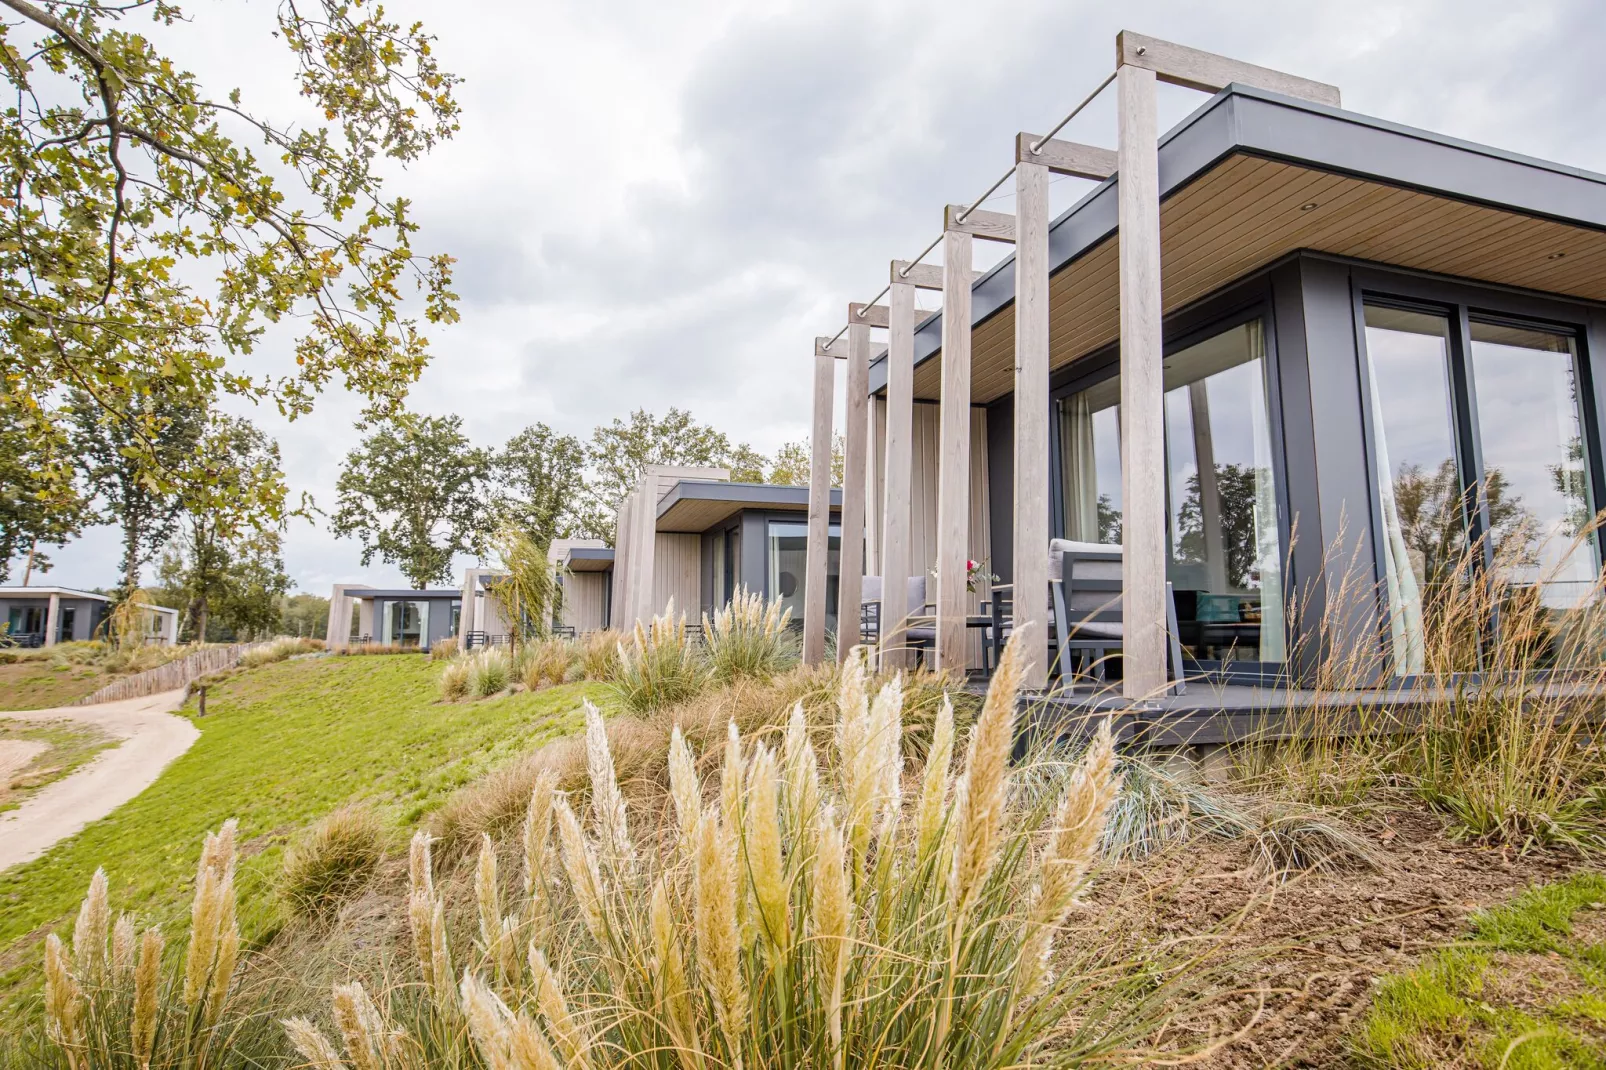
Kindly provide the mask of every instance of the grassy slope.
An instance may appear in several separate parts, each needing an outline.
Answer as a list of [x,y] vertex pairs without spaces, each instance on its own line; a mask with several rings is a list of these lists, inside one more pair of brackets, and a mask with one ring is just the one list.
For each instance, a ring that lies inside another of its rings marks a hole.
[[390,824],[413,824],[455,788],[547,736],[572,729],[584,684],[469,703],[443,706],[435,701],[437,664],[415,656],[329,658],[282,662],[239,675],[211,689],[199,740],[139,797],[34,862],[0,874],[0,1004],[37,983],[39,943],[50,926],[65,931],[97,864],[108,872],[113,910],[133,910],[142,922],[161,922],[171,942],[187,927],[187,904],[203,834],[232,816],[239,818],[243,859],[238,880],[242,928],[248,942],[268,935],[279,922],[279,905],[272,891],[288,836],[348,800],[376,799]]
[[[1587,873],[1531,890],[1508,904],[1477,915],[1469,940],[1436,953],[1410,972],[1380,980],[1371,1011],[1356,1037],[1355,1052],[1362,1065],[1390,1070],[1429,1070],[1455,1058],[1458,1066],[1539,1070],[1606,1067],[1606,944],[1589,942],[1574,930],[1575,914],[1606,908],[1606,875]],[[1530,999],[1527,1006],[1513,1006],[1502,993],[1520,992]],[[1559,967],[1569,983],[1557,987],[1555,972]]]
[[0,710],[10,711],[43,709],[66,705],[104,685],[112,678],[89,666],[58,663],[47,660],[29,660],[0,666]]

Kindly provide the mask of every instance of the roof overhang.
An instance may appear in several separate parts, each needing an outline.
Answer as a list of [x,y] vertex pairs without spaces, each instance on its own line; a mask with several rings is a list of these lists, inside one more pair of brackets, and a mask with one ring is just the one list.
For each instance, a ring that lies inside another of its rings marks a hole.
[[600,572],[612,569],[615,558],[614,548],[602,547],[570,547],[558,564],[571,572]]
[[457,589],[433,589],[425,590],[395,589],[389,590],[372,588],[346,592],[348,596],[360,600],[383,599],[432,600],[461,598],[461,591]]
[[110,602],[110,597],[92,592],[53,586],[13,586],[0,588],[0,599],[14,600],[19,599],[47,599],[53,595],[62,598]]
[[[1606,180],[1604,176],[1234,84],[1216,95],[1160,140],[1159,155],[1163,305],[1169,314],[1295,251],[1308,250],[1592,301],[1606,301]],[[1050,230],[1050,365],[1056,369],[1118,339],[1117,176],[1107,179],[1054,221]],[[972,403],[987,403],[1013,391],[1014,263],[1012,254],[973,283]],[[915,336],[915,397],[940,398],[941,312],[923,321]],[[871,366],[871,393],[885,389],[885,358]]]
[[[699,533],[747,509],[762,509],[767,511],[807,513],[809,488],[805,486],[691,481],[677,482],[661,499],[658,508],[656,528],[658,532]],[[831,505],[834,510],[841,506],[841,489],[832,488]]]

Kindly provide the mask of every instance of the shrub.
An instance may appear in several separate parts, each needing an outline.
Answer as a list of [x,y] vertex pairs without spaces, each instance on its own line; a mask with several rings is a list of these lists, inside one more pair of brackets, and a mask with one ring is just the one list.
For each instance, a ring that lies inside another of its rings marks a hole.
[[687,636],[684,614],[676,617],[672,598],[663,615],[653,619],[646,628],[639,621],[630,640],[618,644],[618,660],[609,681],[627,709],[636,712],[645,712],[683,701],[701,691],[707,681],[707,674]]
[[446,701],[457,701],[467,696],[470,690],[470,658],[463,656],[458,656],[449,661],[443,669],[439,681],[440,697]]
[[383,858],[386,837],[384,827],[377,813],[367,806],[350,806],[332,812],[303,833],[285,853],[281,890],[293,913],[305,916],[326,916],[363,886]]
[[584,679],[594,681],[606,681],[612,678],[617,668],[620,647],[623,637],[619,632],[610,629],[590,633],[580,640],[579,667]]
[[[733,727],[723,741],[719,790],[707,801],[689,745],[677,733],[668,746],[673,812],[664,828],[633,839],[632,821],[599,714],[587,710],[588,804],[577,813],[550,772],[537,778],[527,799],[521,841],[526,897],[503,902],[496,851],[483,839],[475,881],[479,939],[469,948],[448,947],[446,895],[434,883],[429,837],[414,840],[409,915],[422,985],[410,987],[412,1004],[393,1001],[381,1035],[406,1022],[408,1035],[435,1034],[413,1023],[466,1021],[468,1037],[488,1065],[689,1066],[885,1066],[973,1068],[1073,1062],[1103,1055],[1126,1055],[1177,999],[1184,974],[1164,968],[1115,970],[1069,960],[1047,969],[1058,933],[1093,864],[1103,820],[1118,787],[1109,727],[1102,729],[1050,806],[1011,807],[1009,766],[1020,655],[1010,646],[969,743],[960,791],[952,768],[953,720],[943,711],[915,802],[902,806],[901,687],[893,681],[873,696],[858,657],[841,673],[835,721],[836,775],[821,770],[800,711],[778,749],[746,742]],[[306,1059],[332,1047],[309,1023],[297,1021],[291,1032]]]
[[507,652],[493,646],[468,657],[468,689],[475,697],[487,697],[500,693],[508,687],[510,680],[510,666]]
[[703,631],[711,674],[716,681],[727,683],[740,678],[767,679],[795,664],[799,656],[799,643],[789,628],[791,613],[778,599],[766,604],[760,594],[738,590],[729,603],[710,617],[703,615]]
[[322,651],[325,644],[320,640],[308,638],[283,638],[262,646],[258,646],[245,652],[240,658],[239,665],[243,668],[254,668],[263,665],[285,660],[293,656]]
[[564,683],[576,653],[573,644],[566,640],[555,638],[548,639],[526,643],[519,655],[516,674],[526,687],[533,690],[549,685]]

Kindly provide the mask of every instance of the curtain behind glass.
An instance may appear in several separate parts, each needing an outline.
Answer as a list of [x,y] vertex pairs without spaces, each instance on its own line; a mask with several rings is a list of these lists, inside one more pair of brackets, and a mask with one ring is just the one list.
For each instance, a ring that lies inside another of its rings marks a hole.
[[[1260,579],[1261,605],[1260,660],[1281,663],[1286,657],[1285,610],[1282,555],[1278,522],[1275,473],[1273,464],[1267,398],[1263,389],[1251,408],[1255,473],[1254,484],[1254,515],[1257,567]],[[1247,324],[1248,347],[1253,359],[1264,368],[1265,341],[1262,321],[1256,319]],[[1261,374],[1262,385],[1270,388]]]
[[1064,501],[1066,538],[1074,541],[1099,542],[1098,493],[1094,429],[1092,412],[1087,393],[1083,392],[1062,400],[1059,407],[1061,423],[1062,496]]

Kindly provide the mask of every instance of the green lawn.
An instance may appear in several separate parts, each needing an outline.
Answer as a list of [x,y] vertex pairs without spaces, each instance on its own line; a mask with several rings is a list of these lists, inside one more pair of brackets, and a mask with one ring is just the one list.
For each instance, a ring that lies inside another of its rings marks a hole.
[[[1606,905],[1606,875],[1587,873],[1528,891],[1509,904],[1478,914],[1468,940],[1440,951],[1408,973],[1381,979],[1354,1047],[1361,1064],[1388,1070],[1425,1070],[1447,1066],[1513,1070],[1561,1070],[1565,1068],[1606,1068],[1606,945],[1598,922]],[[1584,917],[1590,918],[1589,934],[1579,928]]]
[[286,841],[294,832],[349,800],[374,799],[397,830],[415,823],[454,789],[544,739],[576,727],[581,696],[596,685],[572,685],[452,706],[437,703],[435,680],[442,666],[417,655],[323,658],[281,662],[240,674],[210,689],[199,740],[140,796],[36,861],[0,874],[0,1008],[37,984],[42,937],[52,927],[65,932],[97,864],[107,868],[113,911],[132,910],[142,922],[160,922],[172,945],[187,927],[187,905],[203,835],[231,816],[239,819],[243,848],[238,882],[242,931],[248,942],[270,936],[282,916],[273,889]]
[[43,709],[67,705],[99,688],[113,679],[92,666],[38,659],[0,665],[0,709],[9,711]]
[[0,781],[0,814],[15,808],[43,787],[69,775],[116,741],[107,733],[92,725],[63,720],[25,721],[0,719],[0,741],[29,741],[43,744],[47,747],[22,769],[5,781]]

